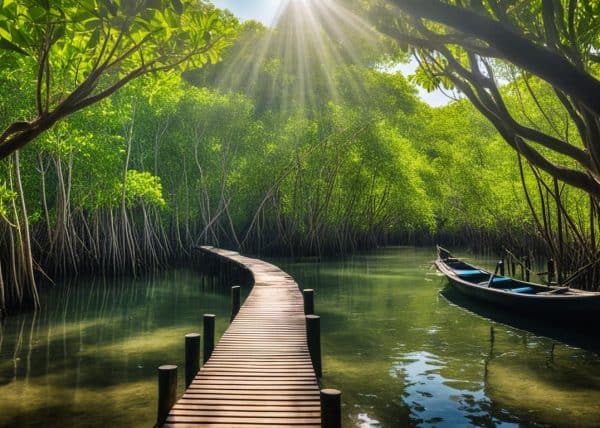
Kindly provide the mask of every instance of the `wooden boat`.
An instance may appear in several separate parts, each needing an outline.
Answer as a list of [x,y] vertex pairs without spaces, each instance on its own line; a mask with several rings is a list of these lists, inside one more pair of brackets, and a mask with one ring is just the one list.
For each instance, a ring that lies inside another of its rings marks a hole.
[[481,268],[469,264],[464,261],[454,257],[446,250],[438,246],[435,264],[438,270],[447,277],[451,285],[460,293],[509,310],[532,315],[563,320],[600,319],[600,293],[580,290],[568,287],[546,285],[523,281],[501,275],[496,272],[492,273]]

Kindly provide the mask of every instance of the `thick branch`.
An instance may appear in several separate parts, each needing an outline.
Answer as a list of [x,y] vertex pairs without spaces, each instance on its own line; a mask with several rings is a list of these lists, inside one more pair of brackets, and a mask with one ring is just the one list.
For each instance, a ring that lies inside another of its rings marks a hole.
[[505,59],[527,70],[560,89],[567,94],[579,100],[595,113],[600,115],[600,82],[592,76],[582,71],[565,58],[517,34],[506,27],[500,22],[490,18],[462,8],[443,3],[438,0],[391,0],[394,4],[411,15],[435,21],[459,30],[471,36],[479,38],[493,46]]
[[[572,186],[580,189],[596,197],[600,196],[600,185],[594,178],[583,172],[573,169],[560,166],[555,164],[547,159],[540,153],[529,145],[511,129],[507,125],[498,115],[498,112],[488,106],[490,100],[482,101],[479,97],[466,82],[455,76],[451,73],[447,73],[453,82],[467,97],[472,103],[495,127],[508,144],[527,159],[531,164],[536,166],[545,171],[551,175]],[[479,91],[480,96],[485,94]]]

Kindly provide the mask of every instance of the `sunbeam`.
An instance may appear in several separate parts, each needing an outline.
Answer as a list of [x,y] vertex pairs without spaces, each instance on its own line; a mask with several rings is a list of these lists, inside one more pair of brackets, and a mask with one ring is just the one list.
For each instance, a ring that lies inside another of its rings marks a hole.
[[313,114],[340,100],[341,92],[353,99],[359,99],[366,96],[362,79],[357,76],[354,66],[375,66],[381,52],[381,35],[366,21],[336,0],[284,0],[279,2],[272,27],[266,27],[248,21],[243,26],[245,32],[229,54],[228,66],[216,70],[213,77],[221,91],[241,90],[255,95],[263,101],[259,108],[276,111],[283,116],[293,111],[308,115]]

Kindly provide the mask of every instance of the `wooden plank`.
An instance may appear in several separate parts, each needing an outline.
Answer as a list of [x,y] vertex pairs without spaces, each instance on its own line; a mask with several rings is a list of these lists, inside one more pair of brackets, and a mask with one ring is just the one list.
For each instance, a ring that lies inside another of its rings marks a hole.
[[286,425],[250,424],[252,425],[244,424],[229,424],[225,425],[220,423],[204,423],[200,424],[190,423],[169,423],[164,425],[167,428],[195,428],[199,427],[210,428],[272,428],[276,426],[279,428],[310,428],[321,427],[320,423],[316,425],[317,424],[308,424],[304,425],[300,424],[290,425]]
[[296,392],[288,394],[281,393],[274,393],[270,395],[262,394],[251,394],[247,392],[239,391],[225,391],[219,392],[215,391],[195,392],[188,388],[182,397],[187,398],[210,398],[226,400],[227,399],[234,400],[267,401],[271,399],[277,401],[283,400],[294,401],[301,401],[314,400],[319,401],[319,394],[309,394],[311,393],[301,394]]
[[177,408],[172,411],[170,415],[177,416],[196,416],[209,417],[213,416],[218,417],[234,417],[238,418],[242,417],[263,418],[315,418],[320,417],[320,412],[317,410],[301,412],[298,412],[294,409],[287,411],[254,411],[250,412],[245,410],[238,409],[229,411],[229,410],[221,411],[223,410],[207,409],[191,408],[185,409]]
[[242,399],[238,400],[232,399],[216,399],[211,397],[205,398],[196,396],[184,397],[178,401],[176,405],[179,404],[185,405],[190,404],[195,404],[210,405],[220,409],[226,406],[233,405],[237,407],[245,406],[258,407],[262,406],[275,409],[279,407],[295,407],[300,408],[316,406],[315,402],[311,400],[304,401],[300,400],[271,399],[267,400],[248,400]]
[[[310,413],[319,411],[321,407],[315,406],[279,406],[255,405],[253,406],[240,404],[236,406],[234,411],[239,412],[247,412],[254,414],[257,412],[285,412]],[[203,410],[222,411],[217,408],[216,410],[214,404],[205,403],[201,404],[191,404],[187,401],[185,402],[176,404],[173,409],[176,410],[196,410],[205,411]]]
[[204,385],[220,384],[229,385],[300,385],[314,385],[314,383],[311,379],[293,378],[277,378],[277,380],[242,380],[219,377],[203,377],[198,380]]
[[320,425],[320,417],[306,418],[299,417],[295,418],[260,417],[244,416],[238,418],[230,417],[210,416],[172,415],[171,413],[167,419],[167,423],[195,423],[199,424],[208,423],[218,423],[231,425],[232,424],[267,424],[279,426],[286,425],[293,425],[300,424],[304,425],[309,424],[316,424]]
[[306,344],[306,332],[302,294],[293,278],[273,265],[259,260],[245,257],[235,252],[202,246],[202,251],[215,257],[220,256],[223,263],[233,263],[250,271],[254,278],[254,285],[238,314],[215,348],[209,360],[201,369],[183,396],[171,410],[166,426],[183,427],[242,427],[247,428],[272,427],[320,427],[320,412],[319,389]]
[[219,372],[224,373],[256,373],[268,375],[287,374],[297,374],[312,375],[312,369],[299,368],[295,367],[269,367],[265,365],[264,366],[254,367],[239,367],[229,368],[225,367],[221,368],[217,367],[213,368],[208,366],[204,371],[206,373],[215,373]]
[[198,382],[196,385],[191,385],[186,391],[190,393],[200,392],[204,393],[237,392],[241,391],[249,393],[271,395],[297,393],[302,393],[314,391],[315,384],[309,384],[303,385],[293,384],[281,385],[283,384],[273,385],[269,385],[268,390],[265,390],[265,385],[259,385],[245,384],[241,385],[231,384],[206,384]]

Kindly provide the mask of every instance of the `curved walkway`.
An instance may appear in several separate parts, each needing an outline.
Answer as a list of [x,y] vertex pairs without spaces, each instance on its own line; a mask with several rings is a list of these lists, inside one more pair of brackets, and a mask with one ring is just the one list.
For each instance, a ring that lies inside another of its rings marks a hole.
[[166,425],[178,427],[189,425],[211,427],[316,427],[321,425],[319,389],[306,342],[306,332],[302,293],[293,278],[275,266],[263,261],[242,256],[236,252],[201,246],[201,251],[212,253],[249,270],[254,276],[254,286],[237,316],[216,346],[210,359],[201,369],[193,382],[170,412]]

